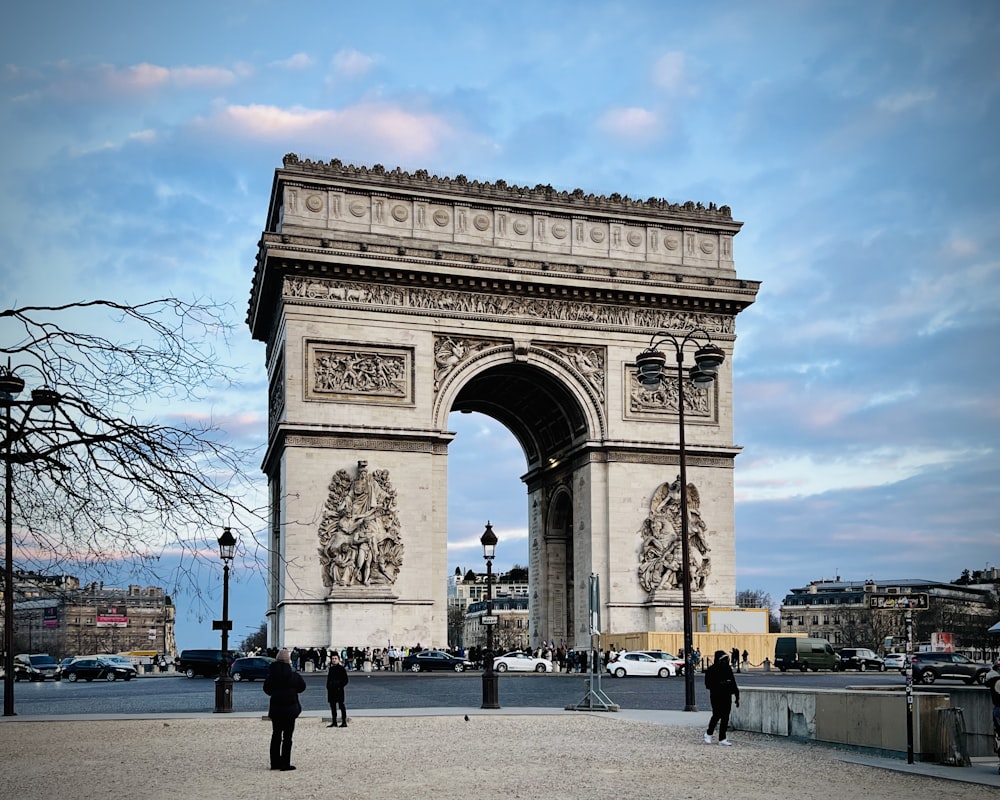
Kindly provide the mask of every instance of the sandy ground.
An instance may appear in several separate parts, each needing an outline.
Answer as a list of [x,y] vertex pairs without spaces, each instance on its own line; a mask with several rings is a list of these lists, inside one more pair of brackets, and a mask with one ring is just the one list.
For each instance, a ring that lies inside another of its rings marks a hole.
[[704,745],[701,731],[618,718],[611,713],[558,716],[472,716],[467,722],[461,714],[439,717],[363,717],[352,720],[347,729],[328,729],[319,717],[300,717],[294,740],[293,772],[270,771],[267,753],[271,723],[258,718],[234,717],[108,721],[21,721],[0,725],[0,797],[21,800],[125,800],[208,800],[346,798],[433,798],[437,800],[484,798],[555,800],[562,798],[739,798],[743,800],[827,800],[854,797],[870,800],[997,799],[995,788],[896,773],[840,761],[836,750],[737,731],[732,748]]

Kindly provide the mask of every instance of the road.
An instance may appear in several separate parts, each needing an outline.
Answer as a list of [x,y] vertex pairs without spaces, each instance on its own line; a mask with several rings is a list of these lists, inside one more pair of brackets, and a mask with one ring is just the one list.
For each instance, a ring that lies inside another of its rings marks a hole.
[[[211,679],[145,675],[128,682],[19,682],[15,684],[15,711],[20,715],[76,715],[92,713],[146,714],[202,712],[214,709],[215,685]],[[481,673],[351,673],[347,694],[348,708],[365,709],[480,706],[482,699]],[[583,674],[515,675],[508,673],[499,677],[500,706],[561,708],[580,703],[586,694]],[[624,709],[678,710],[684,707],[684,678],[621,678],[603,677],[602,689],[609,698]],[[898,673],[786,673],[754,671],[737,675],[740,686],[839,688],[847,686],[904,686],[906,680]],[[266,711],[267,701],[259,681],[234,683],[233,711]],[[301,697],[304,710],[327,710],[324,673],[304,673],[308,689]],[[701,673],[696,676],[696,698],[699,709],[710,708]]]

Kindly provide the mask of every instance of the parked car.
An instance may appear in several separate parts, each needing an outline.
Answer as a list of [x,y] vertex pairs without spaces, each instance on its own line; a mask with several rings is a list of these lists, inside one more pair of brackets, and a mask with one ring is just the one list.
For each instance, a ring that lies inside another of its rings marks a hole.
[[88,681],[97,680],[115,681],[119,679],[129,681],[137,675],[135,667],[130,663],[124,664],[119,661],[114,662],[98,658],[77,658],[64,668],[63,675],[69,682],[75,682],[81,679]]
[[829,669],[837,672],[841,667],[841,659],[827,640],[819,638],[780,636],[775,639],[775,665],[782,673],[790,669],[798,669],[803,672],[810,670]]
[[940,679],[955,680],[961,680],[968,684],[978,683],[982,684],[986,674],[990,669],[990,664],[976,662],[958,653],[924,652],[913,654],[911,658],[914,682],[931,684]]
[[231,666],[230,673],[234,681],[252,681],[256,679],[266,679],[270,665],[277,659],[261,656],[255,656],[236,659]]
[[494,670],[498,672],[516,671],[545,673],[555,671],[551,660],[534,657],[524,652],[513,651],[494,658]]
[[647,651],[640,651],[656,659],[662,659],[670,662],[675,666],[677,675],[682,675],[684,670],[684,660],[675,655],[665,651],[659,650],[649,650]]
[[44,681],[49,678],[56,680],[61,680],[58,664],[52,656],[47,654],[19,654],[14,656],[14,680]]
[[190,678],[198,676],[217,677],[226,661],[227,655],[230,660],[243,657],[243,653],[231,651],[226,654],[220,649],[193,649],[182,651],[177,662],[178,671]]
[[887,653],[883,660],[884,665],[886,669],[897,669],[904,673],[906,669],[906,655],[903,653]]
[[886,667],[883,659],[870,649],[864,648],[844,648],[839,651],[840,659],[840,667],[842,670],[853,669],[864,671],[871,669],[881,671],[885,671]]
[[622,678],[628,676],[656,676],[665,678],[677,675],[676,667],[671,662],[653,657],[643,652],[625,652],[620,654],[605,667],[609,673],[615,677]]
[[454,656],[438,650],[426,650],[406,656],[402,662],[402,669],[416,672],[440,670],[449,670],[457,672],[462,672],[473,667],[472,663],[466,659]]

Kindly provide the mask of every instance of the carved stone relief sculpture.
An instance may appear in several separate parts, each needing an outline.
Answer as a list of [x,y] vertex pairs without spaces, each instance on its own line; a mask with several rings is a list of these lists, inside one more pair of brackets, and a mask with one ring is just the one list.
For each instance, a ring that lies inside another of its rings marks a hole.
[[[654,493],[650,505],[650,511],[639,531],[642,541],[640,549],[638,574],[640,584],[645,591],[653,593],[660,589],[679,589],[683,582],[682,537],[680,497],[681,482],[679,476],[674,482],[661,484]],[[711,568],[710,549],[707,542],[708,530],[700,511],[700,495],[693,482],[687,485],[690,571],[692,591],[703,591]]]
[[[676,378],[671,375],[657,386],[650,388],[639,383],[635,368],[629,368],[629,412],[661,411],[674,414],[678,413],[678,390]],[[715,388],[701,388],[691,380],[684,378],[684,412],[686,416],[708,418],[712,416],[713,411],[711,391]]]
[[591,387],[599,401],[603,403],[605,399],[605,353],[604,348],[595,347],[553,346],[550,349],[568,363]]
[[403,308],[438,311],[445,315],[471,315],[533,322],[539,320],[575,323],[590,323],[643,329],[686,330],[701,328],[712,334],[725,335],[735,332],[732,316],[693,311],[619,306],[593,302],[466,292],[453,290],[350,283],[321,278],[292,276],[284,279],[283,296],[289,300],[302,299],[337,304],[361,304],[369,307],[381,306],[396,310]]
[[434,376],[434,391],[438,392],[449,374],[458,366],[482,351],[503,344],[500,340],[453,336],[436,336],[434,342],[435,371]]
[[323,584],[327,587],[388,585],[394,584],[403,561],[403,547],[397,510],[397,495],[390,482],[387,470],[368,471],[367,461],[357,461],[357,475],[352,479],[347,470],[341,469],[332,477],[318,533]]

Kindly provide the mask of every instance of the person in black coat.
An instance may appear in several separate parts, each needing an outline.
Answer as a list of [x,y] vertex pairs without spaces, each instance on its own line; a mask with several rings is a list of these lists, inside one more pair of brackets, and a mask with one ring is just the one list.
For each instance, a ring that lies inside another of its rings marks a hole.
[[727,733],[733,698],[735,695],[735,703],[739,708],[739,691],[728,656],[725,651],[715,651],[714,661],[705,672],[704,681],[710,695],[712,714],[704,739],[706,744],[711,744],[716,725],[719,724],[719,745],[731,746]]
[[339,707],[342,717],[341,727],[347,727],[347,717],[345,703],[345,688],[349,681],[349,677],[346,669],[340,662],[340,658],[337,653],[333,653],[330,658],[330,663],[326,682],[328,701],[330,705],[332,717],[330,727],[336,727],[337,709]]
[[284,771],[295,770],[290,761],[290,757],[296,718],[302,713],[298,695],[307,689],[305,682],[300,674],[292,669],[290,654],[286,648],[278,652],[277,660],[271,663],[263,685],[263,692],[270,697],[268,715],[272,723],[272,734],[270,744],[270,769]]

